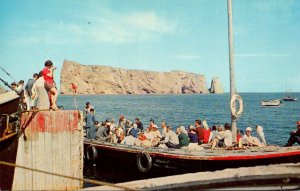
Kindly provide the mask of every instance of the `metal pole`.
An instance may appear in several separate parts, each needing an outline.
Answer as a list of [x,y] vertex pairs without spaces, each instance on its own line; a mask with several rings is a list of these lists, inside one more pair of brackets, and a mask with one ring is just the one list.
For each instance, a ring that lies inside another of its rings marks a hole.
[[[228,31],[229,49],[229,60],[230,78],[230,100],[235,94],[235,83],[234,66],[234,58],[233,39],[233,35],[232,16],[232,2],[231,0],[227,0],[228,8]],[[237,141],[236,135],[237,133],[237,126],[236,117],[231,114],[231,129],[234,143],[235,142]]]
[[0,66],[1,70],[7,74],[14,82],[18,82],[5,70],[3,70],[5,69]]

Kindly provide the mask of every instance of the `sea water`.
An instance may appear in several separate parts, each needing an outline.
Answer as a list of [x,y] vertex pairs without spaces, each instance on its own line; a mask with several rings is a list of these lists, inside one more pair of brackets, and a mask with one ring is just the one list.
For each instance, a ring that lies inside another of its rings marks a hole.
[[[160,127],[162,120],[166,121],[167,125],[171,125],[174,131],[180,124],[186,127],[191,124],[194,125],[195,119],[207,120],[210,127],[213,125],[224,124],[231,121],[230,106],[229,108],[230,96],[228,92],[223,94],[194,94],[172,95],[77,95],[59,96],[58,101],[58,105],[64,106],[65,109],[77,109],[82,110],[88,100],[94,107],[96,111],[96,117],[98,121],[103,121],[110,117],[117,123],[120,115],[124,115],[126,119],[133,121],[137,116],[143,122],[144,128],[148,127],[150,118],[154,119],[155,123]],[[289,132],[296,129],[296,121],[300,120],[300,101],[284,102],[278,107],[267,107],[261,106],[260,100],[279,99],[284,97],[284,93],[241,93],[244,105],[244,110],[240,118],[237,119],[237,127],[245,132],[246,127],[252,127],[254,136],[256,136],[255,131],[255,126],[260,124],[263,128],[268,145],[269,144],[283,145],[287,140],[289,136]],[[300,93],[295,93],[293,96],[300,98]]]

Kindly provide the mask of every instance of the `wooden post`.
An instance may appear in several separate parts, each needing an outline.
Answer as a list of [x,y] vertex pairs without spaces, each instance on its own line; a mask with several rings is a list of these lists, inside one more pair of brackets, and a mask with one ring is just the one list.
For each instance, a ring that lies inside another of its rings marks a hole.
[[[16,164],[22,166],[47,172],[79,178],[83,178],[83,149],[82,112],[78,111],[71,111],[41,111],[37,112],[23,113],[21,117],[21,127],[24,131],[19,138],[19,145],[17,155]],[[16,168],[14,177],[12,190],[77,190],[81,188],[83,183],[81,181],[60,177],[50,174],[24,169]]]
[[[235,83],[234,64],[234,58],[233,39],[233,35],[232,16],[232,2],[231,0],[227,0],[228,6],[228,30],[229,48],[229,60],[230,78],[230,100],[235,94],[235,89],[236,91]],[[231,129],[234,143],[235,142],[237,141],[236,134],[237,136],[237,122],[236,117],[231,114]]]

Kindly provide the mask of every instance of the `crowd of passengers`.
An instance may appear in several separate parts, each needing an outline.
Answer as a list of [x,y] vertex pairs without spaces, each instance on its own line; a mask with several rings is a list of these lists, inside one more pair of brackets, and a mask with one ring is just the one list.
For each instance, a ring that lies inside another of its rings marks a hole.
[[242,147],[245,146],[254,146],[261,147],[267,144],[264,135],[262,126],[256,126],[257,138],[251,135],[252,131],[251,127],[246,128],[245,134],[241,131],[237,130],[237,142],[234,144],[231,130],[230,132],[231,126],[228,122],[223,125],[214,125],[210,128],[205,120],[201,120],[199,119],[195,120],[194,125],[190,125],[186,128],[182,125],[174,129],[164,121],[161,122],[161,131],[153,119],[150,119],[149,124],[145,129],[143,124],[139,118],[135,118],[134,122],[133,122],[121,115],[117,124],[113,119],[108,119],[103,122],[98,122],[95,117],[95,111],[88,101],[84,110],[86,125],[85,123],[86,137],[90,139],[94,139],[107,142],[148,147],[175,148],[185,148],[193,150],[199,150],[203,149],[203,146],[213,149],[218,148],[228,148],[236,146]]

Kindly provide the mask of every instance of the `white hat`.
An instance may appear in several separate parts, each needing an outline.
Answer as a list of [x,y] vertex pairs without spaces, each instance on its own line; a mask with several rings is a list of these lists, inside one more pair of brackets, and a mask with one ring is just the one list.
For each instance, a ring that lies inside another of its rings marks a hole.
[[252,128],[251,127],[247,127],[246,130],[247,131],[252,131]]

